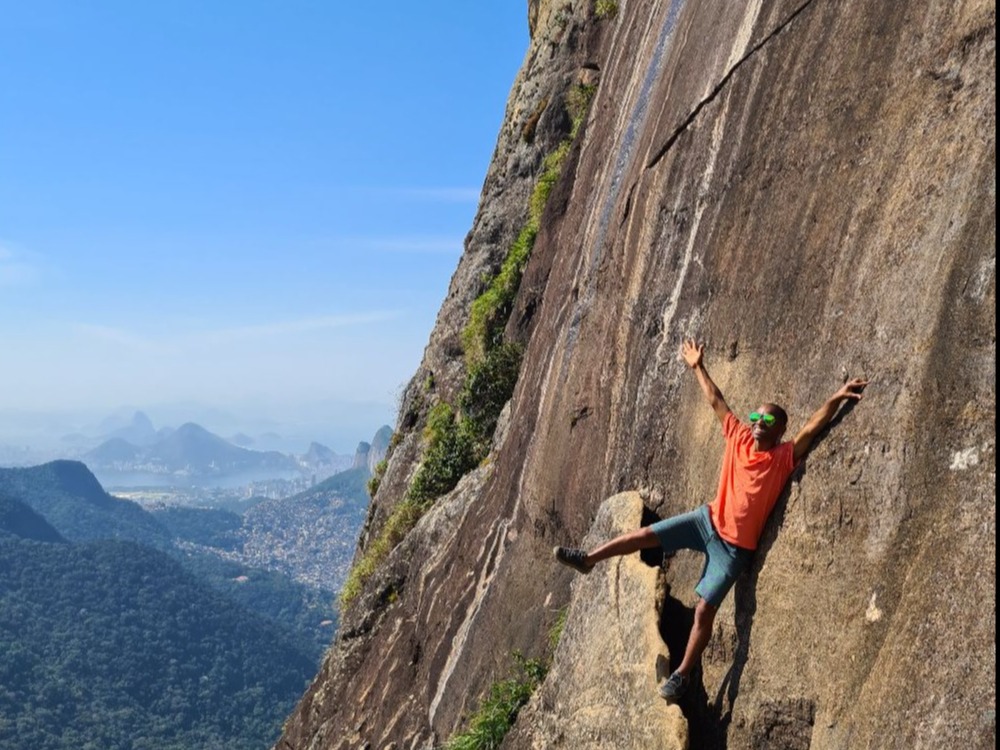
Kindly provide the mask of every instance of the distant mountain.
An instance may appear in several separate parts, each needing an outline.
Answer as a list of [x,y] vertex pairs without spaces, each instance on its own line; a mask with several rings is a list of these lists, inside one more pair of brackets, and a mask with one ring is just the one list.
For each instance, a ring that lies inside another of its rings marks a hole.
[[114,412],[103,419],[95,425],[90,425],[83,430],[88,434],[108,435],[118,430],[127,428],[133,419],[136,412],[135,408],[121,407]]
[[0,494],[24,503],[45,519],[61,535],[70,541],[116,538],[142,542],[161,547],[170,541],[166,529],[136,503],[109,495],[84,464],[74,461],[56,461],[36,467],[0,469]]
[[377,456],[380,462],[385,456],[394,433],[391,427],[387,425],[383,425],[376,433],[371,442],[372,450]]
[[120,439],[136,446],[147,446],[157,441],[158,435],[149,417],[140,411],[136,411],[129,424],[104,435],[106,440]]
[[96,465],[105,465],[126,464],[134,461],[141,455],[141,449],[123,438],[112,438],[100,444],[97,448],[88,452],[85,456],[88,461]]
[[23,539],[45,542],[59,543],[64,541],[57,531],[41,516],[26,504],[4,495],[0,494],[0,539],[5,534]]
[[[103,540],[116,537],[141,540],[174,557],[206,584],[280,628],[301,652],[317,663],[335,631],[337,615],[332,598],[323,590],[298,583],[282,572],[251,567],[235,559],[221,559],[219,552],[241,552],[243,544],[241,515],[223,510],[166,507],[150,512],[135,504],[108,496],[82,463],[60,462],[24,469],[0,470],[0,540],[26,539],[59,543],[65,539]],[[35,508],[48,509],[60,519],[59,532]]]
[[118,438],[106,442],[84,455],[84,460],[98,470],[107,471],[181,475],[194,477],[219,476],[252,470],[294,471],[299,467],[293,458],[274,451],[269,452],[251,451],[233,444],[194,423],[188,423],[165,434],[159,433],[150,445],[142,446],[131,444]]
[[316,442],[312,442],[308,450],[302,457],[304,460],[317,463],[331,463],[338,458],[337,454],[333,452],[330,448]]
[[324,477],[343,471],[351,467],[351,458],[336,453],[329,448],[316,442],[312,442],[307,452],[299,457],[299,464],[308,471],[320,474]]
[[367,468],[369,464],[369,455],[371,448],[371,444],[362,440],[358,445],[356,449],[352,465],[352,468],[356,469],[361,468]]
[[356,449],[352,467],[357,468],[365,466],[371,475],[376,473],[376,467],[386,457],[393,432],[389,426],[383,426],[376,433],[371,443],[365,442],[360,442]]
[[254,438],[244,433],[237,433],[229,438],[229,442],[240,447],[248,448],[255,443]]
[[210,748],[232,750],[267,747],[274,742],[282,722],[315,670],[315,660],[295,646],[285,633],[200,582],[166,554],[133,543],[108,541],[79,544],[48,544],[0,537],[0,747],[39,750],[75,750],[79,748]]
[[187,423],[178,428],[175,432],[154,445],[147,454],[152,459],[161,461],[168,466],[184,468],[193,473],[227,473],[246,469],[269,468],[280,470],[297,468],[294,461],[287,456],[275,451],[265,452],[251,451],[232,444],[194,423]]

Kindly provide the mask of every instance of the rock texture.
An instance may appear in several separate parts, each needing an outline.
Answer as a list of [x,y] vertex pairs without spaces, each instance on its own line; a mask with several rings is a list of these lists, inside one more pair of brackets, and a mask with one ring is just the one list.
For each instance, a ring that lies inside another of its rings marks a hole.
[[[678,705],[669,706],[656,694],[657,683],[669,676],[669,655],[660,634],[660,614],[664,593],[659,568],[645,564],[637,555],[613,560],[574,582],[565,626],[547,680],[519,716],[518,728],[506,738],[508,748],[603,750],[610,748],[642,748],[646,750],[686,750],[688,746],[688,725]],[[635,529],[643,519],[643,502],[638,493],[628,492],[612,497],[602,504],[586,544],[595,546],[604,540]]]
[[[547,631],[571,597],[570,574],[550,563],[550,545],[584,539],[605,497],[636,488],[650,512],[667,516],[712,499],[722,447],[717,421],[675,352],[683,334],[708,341],[707,366],[737,414],[773,399],[789,409],[792,431],[849,375],[872,378],[864,401],[838,416],[778,504],[751,570],[722,607],[694,692],[682,704],[693,749],[993,748],[995,733],[995,6],[989,0],[882,2],[875,0],[621,1],[616,15],[598,19],[591,0],[531,1],[532,45],[514,88],[475,225],[419,370],[406,392],[395,445],[361,544],[365,546],[403,494],[422,454],[420,430],[430,404],[455,397],[464,377],[459,334],[487,271],[495,270],[526,215],[528,194],[543,157],[568,133],[564,96],[579,81],[600,81],[590,114],[552,196],[506,332],[527,346],[520,378],[489,460],[438,502],[392,554],[349,611],[319,676],[286,726],[277,748],[432,748],[464,725],[493,681],[507,676],[511,651],[544,656]],[[584,668],[565,646],[558,651],[551,675],[507,739],[507,747],[529,747],[546,727],[564,725],[581,686],[552,678]],[[665,573],[661,634],[675,660],[689,626],[700,559],[681,553]],[[632,666],[625,658],[601,679],[610,689],[628,683]],[[586,634],[574,601],[566,632]]]

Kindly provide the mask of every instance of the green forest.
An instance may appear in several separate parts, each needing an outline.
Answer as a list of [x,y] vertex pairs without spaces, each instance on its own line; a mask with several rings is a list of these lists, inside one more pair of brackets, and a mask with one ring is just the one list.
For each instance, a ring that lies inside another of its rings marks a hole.
[[[269,747],[278,736],[280,725],[304,691],[336,629],[337,615],[333,595],[298,583],[281,573],[254,568],[219,556],[240,546],[240,515],[222,509],[166,508],[151,513],[132,502],[110,496],[82,463],[61,461],[24,469],[0,469],[0,748],[43,750],[250,750]],[[352,471],[314,487],[319,502],[331,492],[363,510],[365,472]]]
[[0,747],[58,750],[87,747],[95,750],[246,749],[267,747],[277,736],[282,718],[288,714],[315,671],[315,660],[278,628],[205,585],[168,555],[130,542],[105,541],[76,544],[35,542],[0,533]]

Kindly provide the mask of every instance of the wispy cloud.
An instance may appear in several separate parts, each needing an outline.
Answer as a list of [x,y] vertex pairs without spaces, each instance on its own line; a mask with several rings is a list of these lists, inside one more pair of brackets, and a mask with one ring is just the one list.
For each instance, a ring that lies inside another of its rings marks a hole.
[[375,253],[428,255],[449,255],[457,258],[464,250],[464,236],[412,235],[414,236],[356,236],[318,237],[310,240],[310,247],[340,253]]
[[181,343],[219,343],[232,341],[257,339],[266,337],[285,336],[306,332],[353,327],[392,320],[400,317],[401,313],[397,311],[374,311],[372,312],[314,317],[288,321],[284,321],[196,332],[184,335],[177,340]]
[[316,331],[357,327],[397,319],[403,314],[399,311],[385,311],[321,316],[243,326],[199,330],[159,336],[139,334],[119,327],[87,323],[74,323],[73,328],[77,333],[89,338],[110,343],[140,354],[178,354],[189,348],[209,345],[220,346],[231,343],[287,336]]
[[474,204],[478,203],[481,191],[477,188],[450,187],[438,187],[436,188],[399,188],[394,191],[398,195],[415,200],[432,202],[449,203],[465,203]]
[[418,187],[397,186],[393,187],[361,187],[349,188],[352,193],[368,194],[376,197],[389,198],[408,201],[455,204],[478,204],[480,197],[481,189],[472,187]]
[[33,281],[37,274],[37,269],[27,253],[8,242],[0,241],[0,287],[22,285]]
[[449,254],[460,255],[463,249],[464,239],[457,237],[418,237],[410,237],[358,238],[354,240],[346,239],[342,241],[345,246],[352,245],[359,249],[395,253],[432,254]]
[[85,323],[73,323],[72,328],[78,333],[89,338],[114,344],[132,350],[148,354],[165,352],[167,348],[152,338],[142,336],[113,326]]

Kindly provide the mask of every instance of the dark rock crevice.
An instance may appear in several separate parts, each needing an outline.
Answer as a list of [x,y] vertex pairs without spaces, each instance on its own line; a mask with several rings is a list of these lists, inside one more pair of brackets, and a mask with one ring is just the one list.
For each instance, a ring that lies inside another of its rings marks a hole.
[[670,150],[685,131],[686,132],[704,108],[715,100],[740,69],[774,39],[778,36],[815,2],[815,0],[806,0],[770,33],[754,46],[738,61],[730,69],[708,95],[698,103],[684,120],[671,134],[646,165],[647,169],[654,168]]
[[[700,750],[726,750],[729,716],[721,717],[717,703],[711,703],[704,684],[701,668],[694,672],[689,690],[679,703],[688,724],[691,747]],[[665,591],[660,612],[660,634],[670,655],[668,668],[663,670],[665,676],[677,669],[682,660],[694,622],[694,608],[687,606],[672,594],[669,584]]]

